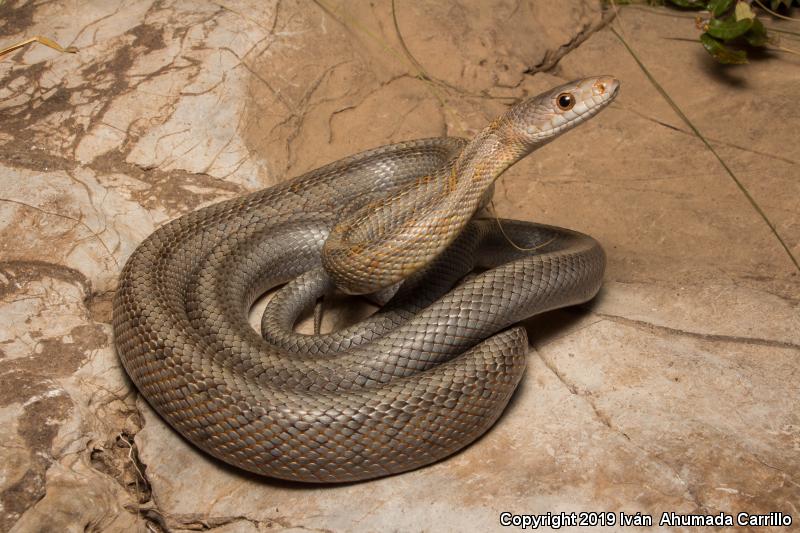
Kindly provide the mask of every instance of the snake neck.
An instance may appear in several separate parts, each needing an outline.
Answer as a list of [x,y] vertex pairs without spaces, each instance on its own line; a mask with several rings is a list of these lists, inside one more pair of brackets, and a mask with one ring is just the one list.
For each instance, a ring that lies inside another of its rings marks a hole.
[[494,121],[479,133],[466,145],[453,164],[450,178],[454,183],[448,187],[466,197],[471,197],[475,194],[482,196],[486,191],[504,171],[534,150],[535,147],[524,142],[504,115]]
[[421,177],[404,189],[393,195],[364,205],[342,219],[335,225],[324,245],[322,255],[323,265],[339,289],[349,294],[369,294],[398,283],[431,262],[458,236],[480,206],[484,195],[500,174],[534,149],[521,141],[505,117],[500,117],[482,131],[466,145],[459,155],[431,175]]

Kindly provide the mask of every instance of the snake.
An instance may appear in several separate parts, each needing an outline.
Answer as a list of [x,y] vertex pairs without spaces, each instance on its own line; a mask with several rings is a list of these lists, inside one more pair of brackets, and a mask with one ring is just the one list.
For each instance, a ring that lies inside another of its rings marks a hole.
[[[595,239],[576,231],[534,223],[481,216],[499,175],[517,161],[598,113],[616,97],[620,83],[612,76],[597,76],[570,82],[514,104],[470,140],[449,136],[393,143],[353,155],[262,190],[216,203],[186,214],[158,228],[135,249],[122,269],[113,301],[114,344],[123,367],[143,397],[166,422],[196,447],[229,465],[268,477],[301,482],[330,483],[362,481],[416,469],[446,458],[476,440],[498,420],[523,376],[529,344],[522,320],[553,309],[587,302],[600,291],[606,254]],[[378,310],[364,320],[331,332],[300,333],[295,323],[321,300],[335,294],[368,297],[379,303]],[[261,319],[260,332],[247,319],[254,302],[271,290],[272,294]]]

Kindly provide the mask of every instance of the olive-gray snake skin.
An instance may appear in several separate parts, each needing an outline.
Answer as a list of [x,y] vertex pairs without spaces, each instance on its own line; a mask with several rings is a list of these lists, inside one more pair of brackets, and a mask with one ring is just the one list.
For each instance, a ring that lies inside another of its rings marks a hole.
[[[618,81],[606,75],[575,81],[516,104],[470,141],[448,137],[402,142],[354,155],[275,186],[195,211],[159,228],[136,249],[123,270],[114,302],[113,323],[117,350],[125,369],[150,405],[184,437],[206,452],[232,465],[267,476],[307,482],[338,482],[368,479],[414,469],[446,457],[475,440],[497,420],[523,375],[528,344],[524,329],[514,324],[534,314],[590,300],[600,288],[605,262],[603,251],[594,239],[572,231],[525,222],[501,221],[515,248],[498,229],[498,220],[474,218],[499,175],[517,160],[602,110],[618,93]],[[329,334],[303,335],[292,330],[298,316],[335,289],[350,294],[382,294],[389,302],[365,321]],[[253,302],[270,289],[283,284],[266,306],[260,335],[247,322]]]

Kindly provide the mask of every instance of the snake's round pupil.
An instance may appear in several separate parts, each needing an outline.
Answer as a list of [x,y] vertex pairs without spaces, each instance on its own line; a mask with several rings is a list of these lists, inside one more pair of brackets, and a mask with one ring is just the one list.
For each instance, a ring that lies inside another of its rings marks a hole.
[[558,96],[557,101],[559,107],[563,110],[567,110],[571,108],[574,104],[574,99],[572,95],[568,93],[563,93]]

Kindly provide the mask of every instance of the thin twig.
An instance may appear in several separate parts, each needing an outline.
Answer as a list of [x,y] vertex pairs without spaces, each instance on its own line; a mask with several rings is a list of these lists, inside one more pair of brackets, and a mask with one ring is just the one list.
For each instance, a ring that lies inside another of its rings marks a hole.
[[35,36],[16,43],[0,50],[0,58],[16,50],[34,42],[38,42],[44,45],[63,53],[75,53],[79,50],[76,47],[72,46],[65,48],[49,38],[42,36]]
[[619,15],[619,11],[616,0],[610,0],[611,5],[614,12],[614,17],[618,24],[622,27],[622,21]]
[[800,56],[800,51],[780,46],[776,45],[770,45],[772,46],[767,46],[768,49],[773,50],[779,51],[796,55]]
[[497,213],[493,199],[488,202],[491,209],[491,213],[502,235],[511,246],[521,252],[528,252],[537,250],[545,247],[554,241],[555,237],[552,238],[542,243],[529,247],[523,247],[515,243],[506,232]]
[[396,58],[402,64],[408,66],[425,85],[431,93],[438,101],[442,108],[446,112],[450,112],[463,121],[456,111],[447,104],[445,96],[418,63],[414,61],[407,55],[397,50],[355,18],[344,13],[336,6],[332,5],[326,0],[313,0],[316,4],[346,27],[354,28],[360,31],[374,41],[386,51]]

